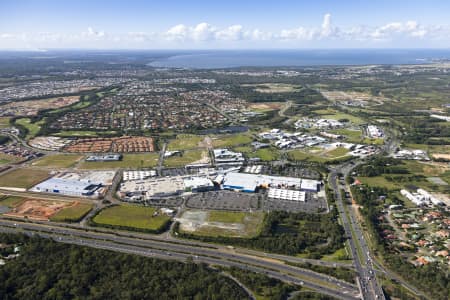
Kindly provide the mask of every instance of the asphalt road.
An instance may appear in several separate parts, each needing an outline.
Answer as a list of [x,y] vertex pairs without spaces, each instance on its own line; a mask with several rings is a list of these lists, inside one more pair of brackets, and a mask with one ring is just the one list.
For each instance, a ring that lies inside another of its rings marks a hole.
[[112,234],[95,232],[55,226],[51,224],[46,225],[6,220],[0,220],[0,230],[11,232],[20,232],[28,234],[37,234],[45,238],[52,238],[58,241],[135,254],[180,260],[185,260],[190,256],[196,261],[214,265],[234,266],[266,274],[272,277],[298,284],[341,299],[358,299],[359,293],[354,285],[336,279],[332,277],[305,269],[294,267],[273,259],[265,259],[247,254],[233,253],[219,249],[201,247],[164,241],[148,240],[119,236]]

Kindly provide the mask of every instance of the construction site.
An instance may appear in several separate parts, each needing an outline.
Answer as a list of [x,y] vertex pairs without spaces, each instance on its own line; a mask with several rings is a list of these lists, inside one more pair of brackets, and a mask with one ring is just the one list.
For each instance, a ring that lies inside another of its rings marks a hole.
[[63,151],[73,153],[130,153],[155,152],[154,139],[150,137],[145,137],[123,136],[124,137],[102,138],[95,138],[81,139],[77,140],[63,148]]

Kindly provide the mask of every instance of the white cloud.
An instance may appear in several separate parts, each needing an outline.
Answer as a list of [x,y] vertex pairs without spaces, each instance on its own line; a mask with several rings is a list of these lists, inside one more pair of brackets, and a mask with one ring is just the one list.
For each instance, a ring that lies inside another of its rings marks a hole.
[[[225,29],[216,32],[215,36],[217,40],[223,40],[225,41],[230,40],[234,41],[241,40],[246,36],[248,36],[243,30],[243,26],[239,25],[232,25]],[[259,35],[259,30],[254,37],[253,35],[253,39],[254,38]]]
[[[0,48],[15,45],[31,45],[37,48],[66,46],[71,47],[82,47],[87,45],[91,47],[107,47],[111,45],[117,46],[121,43],[135,47],[150,48],[160,44],[170,48],[175,43],[181,45],[202,47],[207,44],[216,45],[244,46],[265,45],[276,48],[278,43],[283,42],[279,47],[287,46],[292,47],[300,45],[304,46],[327,45],[336,45],[335,41],[343,41],[338,46],[358,46],[362,42],[369,42],[373,45],[417,45],[416,41],[435,41],[440,45],[450,46],[450,27],[441,25],[424,25],[414,20],[406,21],[395,21],[377,26],[358,25],[347,27],[341,27],[332,23],[332,14],[326,13],[323,17],[322,21],[311,27],[300,26],[282,29],[275,32],[268,31],[257,28],[247,28],[239,24],[222,27],[216,27],[211,24],[204,22],[193,25],[178,24],[165,31],[157,33],[142,31],[123,33],[109,33],[88,26],[86,31],[76,33],[36,32],[18,33],[0,32]],[[228,44],[224,42],[234,42]]]

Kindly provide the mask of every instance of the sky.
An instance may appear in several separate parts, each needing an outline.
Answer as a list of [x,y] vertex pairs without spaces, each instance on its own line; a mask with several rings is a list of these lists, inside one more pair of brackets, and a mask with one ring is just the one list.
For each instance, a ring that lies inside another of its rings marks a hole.
[[107,1],[83,0],[71,1],[57,0],[0,0],[0,49],[34,50],[59,48],[78,49],[245,49],[366,48],[450,48],[450,0],[330,0],[260,1],[248,0],[205,1],[185,0],[146,1],[130,0],[123,1],[111,0]]

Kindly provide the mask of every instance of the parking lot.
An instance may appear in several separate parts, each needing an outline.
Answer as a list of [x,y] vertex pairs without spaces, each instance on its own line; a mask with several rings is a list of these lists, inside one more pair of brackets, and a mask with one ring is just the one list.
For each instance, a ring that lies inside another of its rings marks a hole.
[[155,199],[146,200],[142,202],[145,205],[161,207],[180,207],[182,204],[184,200],[182,197],[175,197],[171,198],[167,198]]
[[261,194],[257,194],[243,193],[228,191],[212,191],[210,192],[206,192],[193,195],[186,200],[186,207],[190,208],[203,209],[223,210],[244,211],[257,210],[259,207],[259,200],[262,196]]
[[264,170],[265,174],[291,177],[304,178],[319,180],[320,178],[320,173],[315,170],[311,169],[307,167],[288,165],[278,165],[276,166],[269,166]]
[[298,201],[292,201],[275,199],[271,199],[267,198],[267,195],[264,195],[262,203],[262,207],[264,211],[274,211],[276,210],[292,212],[306,212],[310,213],[325,212],[327,211],[327,205],[325,197],[320,196],[316,193],[312,193],[306,192],[306,202]]

